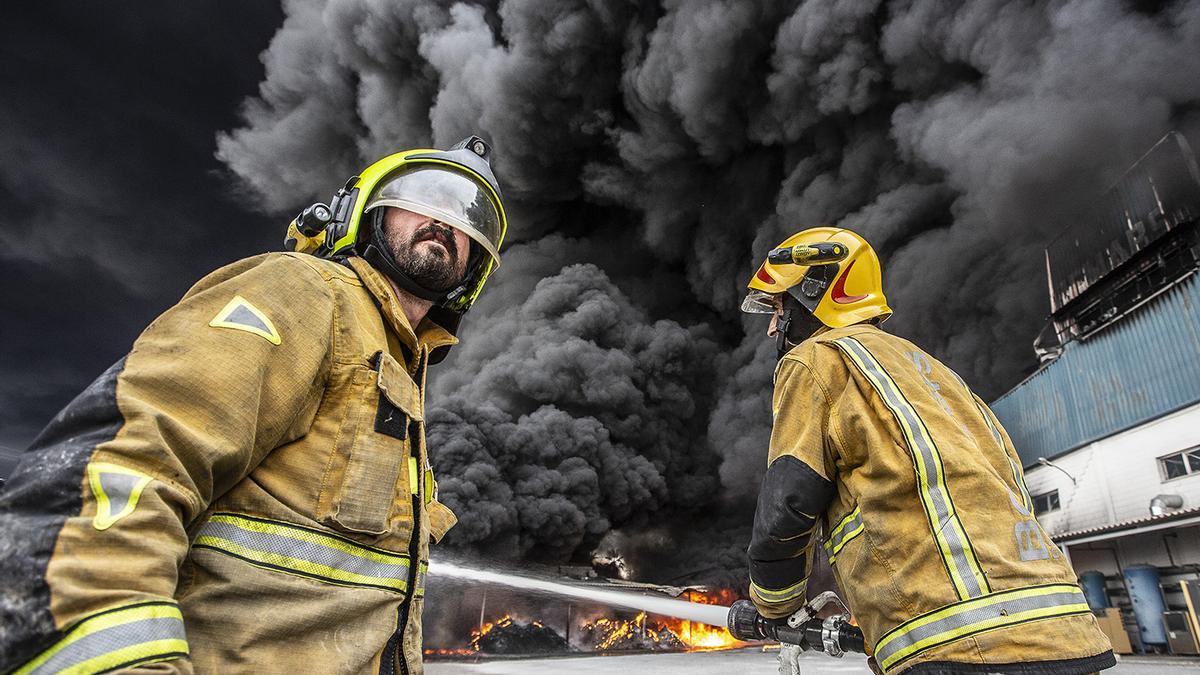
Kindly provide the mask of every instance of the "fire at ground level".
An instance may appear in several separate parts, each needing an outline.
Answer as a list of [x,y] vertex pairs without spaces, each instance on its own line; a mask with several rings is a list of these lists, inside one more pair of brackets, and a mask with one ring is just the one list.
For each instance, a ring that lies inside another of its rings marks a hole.
[[539,578],[438,563],[432,567],[426,594],[424,647],[427,658],[513,656],[564,656],[574,653],[670,652],[738,648],[748,644],[734,639],[724,625],[729,606],[740,597],[733,589],[701,586],[675,587],[596,577],[590,569],[563,568],[550,575],[545,569]]
[[[594,655],[553,658],[516,659],[445,662],[427,662],[425,668],[427,675],[557,675],[615,673],[654,673],[658,675],[695,675],[699,673],[727,673],[773,675],[777,674],[777,651],[764,651],[758,647],[722,651],[615,655]],[[1124,656],[1115,668],[1105,671],[1105,675],[1170,675],[1200,672],[1200,657]],[[824,675],[867,675],[871,673],[862,655],[851,655],[838,659],[812,652],[802,655],[802,672]]]

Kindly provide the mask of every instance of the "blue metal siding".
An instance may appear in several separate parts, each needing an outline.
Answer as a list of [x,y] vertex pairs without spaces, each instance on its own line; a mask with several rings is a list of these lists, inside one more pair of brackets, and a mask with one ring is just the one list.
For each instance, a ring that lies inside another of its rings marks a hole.
[[993,403],[991,407],[1011,437],[1025,466],[1033,465],[1038,457],[1050,458],[1091,442],[1200,401],[1200,274],[1195,274],[1084,342],[1069,342],[1060,357]]

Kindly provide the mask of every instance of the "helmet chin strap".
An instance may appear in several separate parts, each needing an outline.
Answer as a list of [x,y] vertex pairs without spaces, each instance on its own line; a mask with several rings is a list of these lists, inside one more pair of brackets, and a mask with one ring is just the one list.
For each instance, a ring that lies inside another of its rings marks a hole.
[[824,325],[814,314],[805,307],[794,297],[789,293],[783,294],[784,312],[777,325],[776,343],[779,359],[783,358],[789,351],[809,337]]
[[792,321],[792,310],[786,310],[776,326],[776,334],[777,358],[782,359],[790,350],[796,346],[788,340],[788,335]]
[[[422,285],[401,270],[384,238],[383,232],[384,208],[379,208],[372,211],[370,238],[361,255],[371,265],[381,271],[405,291],[419,298],[430,301],[440,306],[462,293],[465,289],[465,282],[448,291],[435,291]],[[469,278],[470,274],[464,275]]]

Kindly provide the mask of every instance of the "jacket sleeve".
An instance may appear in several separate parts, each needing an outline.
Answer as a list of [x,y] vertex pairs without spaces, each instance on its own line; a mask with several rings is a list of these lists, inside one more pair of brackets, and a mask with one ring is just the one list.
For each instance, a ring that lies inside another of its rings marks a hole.
[[330,287],[315,266],[284,254],[269,254],[230,265],[204,279],[144,331],[127,354],[54,418],[25,454],[0,496],[0,577],[5,580],[0,598],[0,672],[56,672],[73,667],[85,673],[152,663],[152,668],[190,672],[186,634],[175,598],[179,568],[190,546],[187,529],[215,499],[244,477],[275,447],[304,434],[316,411],[327,370],[335,308]]
[[826,393],[808,366],[792,358],[784,358],[777,369],[773,408],[774,420],[768,457],[768,467],[760,489],[749,548],[750,596],[761,615],[771,618],[785,617],[798,609],[806,599],[807,581],[812,568],[815,539],[812,535],[818,518],[834,497],[835,489],[825,447],[830,410]]

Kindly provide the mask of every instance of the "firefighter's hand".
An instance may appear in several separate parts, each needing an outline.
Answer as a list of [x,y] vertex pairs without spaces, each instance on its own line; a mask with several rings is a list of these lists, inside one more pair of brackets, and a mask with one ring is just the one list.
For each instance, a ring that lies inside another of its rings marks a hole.
[[779,675],[800,675],[800,658],[804,650],[802,646],[785,643],[780,643],[779,660],[779,666],[778,671]]

